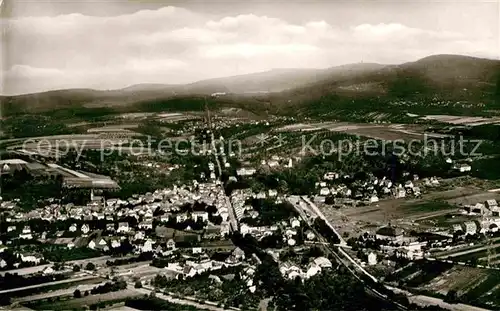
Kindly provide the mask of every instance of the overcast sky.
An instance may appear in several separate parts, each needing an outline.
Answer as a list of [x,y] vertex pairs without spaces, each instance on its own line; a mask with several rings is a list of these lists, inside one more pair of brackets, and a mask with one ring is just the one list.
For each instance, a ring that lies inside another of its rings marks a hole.
[[382,1],[294,1],[220,0],[198,1],[52,0],[9,0],[3,2],[2,77],[4,83],[3,94],[16,94],[68,88],[116,89],[139,83],[158,83],[171,84],[186,83],[209,78],[263,71],[275,68],[322,68],[358,62],[398,63],[415,60],[433,54],[461,54],[498,59],[500,53],[499,32],[500,11],[498,1],[445,1],[434,2],[414,0]]

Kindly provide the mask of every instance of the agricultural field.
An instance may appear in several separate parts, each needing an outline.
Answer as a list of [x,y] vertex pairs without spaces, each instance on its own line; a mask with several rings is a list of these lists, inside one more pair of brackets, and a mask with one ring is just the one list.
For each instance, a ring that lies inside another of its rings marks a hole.
[[455,265],[437,262],[418,262],[404,269],[390,279],[398,282],[399,284],[416,292],[443,298],[450,292],[456,292],[457,301],[490,309],[498,309],[500,306],[500,271],[494,270],[481,269],[467,266]]
[[[483,190],[471,185],[465,185],[461,187],[451,187],[451,190],[440,191],[436,190],[423,194],[420,199],[409,199],[405,198],[399,199],[391,198],[382,200],[375,204],[364,206],[335,208],[325,204],[318,205],[329,220],[341,233],[346,232],[350,235],[357,235],[366,231],[372,231],[390,221],[394,224],[409,230],[417,229],[438,228],[449,230],[453,224],[476,219],[471,216],[461,214],[461,206],[468,204],[473,204],[490,199],[500,200],[500,194]],[[452,180],[448,180],[450,185],[454,184]],[[445,181],[442,185],[446,188]]]
[[374,138],[383,140],[412,139],[424,139],[424,127],[419,125],[395,124],[368,124],[358,123],[336,122],[323,122],[321,123],[302,123],[284,126],[276,131],[281,132],[298,131],[303,132],[323,130],[327,130],[335,132],[341,132],[349,134]]
[[41,303],[38,301],[35,303],[27,303],[24,305],[35,310],[85,310],[87,305],[88,306],[105,302],[110,304],[115,303],[121,302],[131,297],[137,297],[142,295],[136,291],[127,289],[119,291],[96,295],[91,295],[84,297],[75,299],[72,297],[57,301],[46,301]]
[[329,215],[329,220],[336,224],[339,220],[343,222],[339,226],[346,226],[345,221],[352,221],[354,226],[358,226],[363,223],[375,225],[382,225],[390,221],[398,220],[407,221],[423,217],[444,214],[456,211],[457,207],[441,201],[415,200],[394,199],[388,199],[382,201],[375,205],[364,206],[335,209],[326,205],[319,205],[325,215]]
[[476,219],[469,216],[454,212],[450,212],[450,213],[431,215],[427,217],[422,217],[416,220],[415,221],[420,228],[437,228],[450,229],[455,224],[461,224],[467,221]]
[[489,118],[483,117],[470,117],[464,116],[442,115],[428,115],[420,118],[426,120],[431,120],[457,125],[462,125],[475,126],[487,124],[491,124],[500,123],[500,118],[498,117]]
[[459,266],[457,265],[424,285],[420,288],[440,294],[445,295],[451,290],[456,290],[458,295],[462,296],[482,282],[490,273],[488,270],[475,268],[466,266]]

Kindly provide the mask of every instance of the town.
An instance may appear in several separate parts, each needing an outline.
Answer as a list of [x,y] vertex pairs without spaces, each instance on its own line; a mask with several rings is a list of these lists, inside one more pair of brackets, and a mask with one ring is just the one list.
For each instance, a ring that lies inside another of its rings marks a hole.
[[[10,158],[0,162],[4,183],[27,183],[34,179],[44,182],[34,186],[48,189],[36,198],[18,197],[5,191],[1,201],[2,216],[0,260],[3,304],[46,309],[90,307],[109,308],[125,301],[131,305],[179,301],[185,305],[203,309],[265,309],[274,304],[266,270],[276,269],[277,277],[283,280],[307,282],[344,266],[357,278],[370,280],[373,291],[383,299],[388,299],[378,286],[383,282],[385,291],[407,304],[406,290],[425,293],[434,287],[433,299],[441,299],[441,305],[458,301],[435,279],[464,278],[464,271],[477,270],[479,284],[490,280],[485,271],[498,272],[497,242],[500,232],[500,191],[486,188],[470,175],[471,159],[439,158],[444,176],[436,176],[412,166],[403,169],[395,180],[391,171],[383,173],[361,173],[355,163],[348,167],[322,166],[312,178],[304,173],[314,155],[285,156],[298,148],[292,141],[297,136],[292,132],[283,132],[283,119],[266,121],[264,127],[256,121],[231,118],[211,118],[208,109],[204,117],[196,121],[195,135],[209,139],[211,148],[196,156],[183,155],[188,162],[173,164],[160,157],[162,150],[137,154],[110,152],[111,162],[98,163],[95,153],[101,151],[98,143],[82,152],[80,161],[71,160],[77,155],[71,152],[61,156],[54,150],[37,153],[33,146],[25,149],[10,145]],[[269,147],[274,142],[253,140],[260,132],[287,134],[287,149]],[[144,188],[122,189],[131,178],[158,179],[162,181],[145,192],[130,193]],[[243,143],[243,154],[227,153],[230,134],[235,128],[248,130],[237,132]],[[132,175],[112,167],[127,160]],[[306,178],[307,186],[300,183],[291,172]],[[410,303],[428,305],[424,298]],[[36,208],[27,208],[26,203],[35,204]],[[116,134],[117,129],[101,131]],[[411,153],[404,158],[411,163]],[[488,299],[483,305],[497,302]]]
[[500,311],[500,60],[498,46],[498,2],[436,1],[309,1],[71,1],[0,1],[2,16],[2,71],[0,87],[0,311],[90,310],[111,311],[224,311]]

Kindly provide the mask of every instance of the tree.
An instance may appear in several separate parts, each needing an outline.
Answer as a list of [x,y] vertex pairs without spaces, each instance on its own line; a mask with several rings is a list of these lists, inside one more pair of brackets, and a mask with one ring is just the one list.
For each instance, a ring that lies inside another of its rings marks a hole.
[[82,296],[81,291],[77,289],[76,289],[73,294],[74,298],[81,298]]
[[95,270],[95,264],[94,264],[91,262],[90,262],[85,266],[85,270],[91,271]]
[[134,287],[137,288],[142,288],[142,283],[139,279],[137,282],[136,280]]
[[80,266],[75,264],[74,266],[73,264],[73,272],[79,272],[81,270]]
[[4,306],[12,304],[11,303],[11,297],[6,294],[4,295],[0,295],[0,306]]
[[262,262],[257,268],[255,275],[255,280],[257,283],[262,282],[262,289],[266,292],[269,297],[275,295],[278,289],[282,288],[284,280],[279,270],[279,266],[273,259],[265,257]]
[[449,290],[444,299],[445,302],[452,303],[456,303],[458,302],[458,298],[457,291],[455,290]]

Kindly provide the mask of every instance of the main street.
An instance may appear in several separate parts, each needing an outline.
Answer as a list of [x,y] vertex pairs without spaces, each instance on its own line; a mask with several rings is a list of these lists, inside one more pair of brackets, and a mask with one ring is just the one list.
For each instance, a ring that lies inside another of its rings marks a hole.
[[[229,197],[225,195],[226,206],[228,207],[228,211],[231,231],[234,232],[239,231],[239,225],[234,208]],[[218,171],[218,178],[221,178],[222,174],[222,170],[218,154],[217,148],[215,144],[215,138],[212,130],[210,128],[211,140],[211,145]]]

